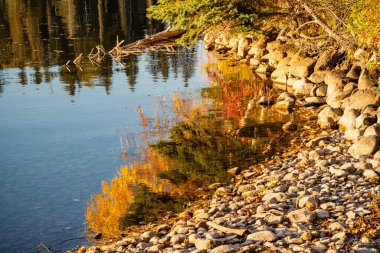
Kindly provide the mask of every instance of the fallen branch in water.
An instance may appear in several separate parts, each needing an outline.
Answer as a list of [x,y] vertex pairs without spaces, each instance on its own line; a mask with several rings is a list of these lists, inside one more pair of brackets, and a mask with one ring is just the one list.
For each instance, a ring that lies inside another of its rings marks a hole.
[[140,54],[147,51],[173,52],[177,51],[173,48],[179,44],[174,40],[182,35],[187,31],[183,30],[174,30],[168,29],[158,33],[132,43],[125,45],[121,47],[122,42],[118,43],[117,44],[114,49],[111,50],[110,53],[114,54],[116,50],[118,56],[120,54],[126,55],[131,54]]
[[[130,55],[139,55],[145,52],[154,52],[167,53],[172,54],[177,52],[180,45],[174,41],[186,32],[185,30],[171,30],[170,28],[166,30],[155,34],[148,37],[123,46],[124,40],[120,41],[117,36],[116,45],[114,48],[107,52],[105,50],[101,45],[99,45],[92,49],[88,56],[89,61],[94,67],[94,64],[100,67],[99,64],[104,58],[107,55],[111,56],[115,61],[124,66],[122,63],[122,57]],[[74,61],[69,60],[64,66],[70,72],[69,64],[73,63],[75,67],[83,71],[81,67],[82,53],[73,60]]]
[[55,252],[66,252],[61,250],[56,250],[52,247],[55,247],[63,244],[69,241],[76,240],[81,240],[87,238],[81,235],[80,236],[72,238],[69,238],[62,241],[58,243],[54,244],[50,246],[47,246],[41,242],[38,246],[36,246],[37,251],[41,253],[40,248],[42,248],[48,252],[48,253]]

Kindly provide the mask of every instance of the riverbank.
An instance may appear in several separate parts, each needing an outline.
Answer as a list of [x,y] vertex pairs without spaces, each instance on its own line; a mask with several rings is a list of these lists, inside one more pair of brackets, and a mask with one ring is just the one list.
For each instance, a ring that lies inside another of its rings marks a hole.
[[[207,49],[219,51],[235,59],[236,64],[250,64],[254,71],[273,81],[273,86],[287,91],[276,97],[261,97],[257,103],[287,111],[303,107],[315,107],[315,117],[306,124],[298,127],[299,136],[292,141],[288,151],[265,162],[246,168],[235,168],[228,171],[235,177],[233,184],[225,186],[215,184],[209,187],[217,189],[208,199],[191,204],[186,210],[175,217],[164,219],[160,223],[136,228],[123,239],[103,246],[81,247],[77,252],[259,252],[263,251],[296,252],[346,252],[353,250],[360,252],[378,252],[380,245],[380,188],[379,184],[380,156],[378,141],[380,134],[379,114],[380,94],[375,88],[377,84],[366,67],[371,56],[359,48],[355,53],[355,60],[349,63],[339,60],[341,53],[333,49],[315,55],[302,51],[279,34],[273,41],[248,37],[231,38],[227,33],[221,32],[217,34],[206,34],[204,44]],[[292,127],[291,123],[284,126],[285,130]]]
[[187,209],[172,220],[163,220],[157,224],[140,228],[140,233],[129,234],[121,240],[105,246],[82,247],[77,252],[255,252],[265,251],[276,252],[347,252],[352,249],[356,252],[377,252],[380,244],[379,235],[380,206],[378,176],[375,171],[380,152],[376,154],[374,159],[353,158],[348,151],[353,142],[344,138],[344,134],[336,130],[332,131],[310,130],[314,126],[310,123],[299,130],[301,138],[293,141],[289,151],[264,163],[256,165],[242,171],[237,167],[228,171],[236,177],[233,184],[217,188],[210,200],[197,203]]

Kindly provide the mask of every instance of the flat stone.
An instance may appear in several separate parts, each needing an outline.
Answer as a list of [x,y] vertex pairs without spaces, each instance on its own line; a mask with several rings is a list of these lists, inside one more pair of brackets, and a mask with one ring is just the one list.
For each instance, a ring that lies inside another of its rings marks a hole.
[[257,232],[250,234],[247,236],[247,240],[257,241],[264,242],[271,242],[277,240],[277,237],[273,232],[269,231],[261,231]]
[[324,203],[320,205],[321,209],[327,210],[331,210],[335,209],[336,205],[334,202],[327,202],[325,203]]
[[304,105],[305,107],[312,106],[320,106],[324,104],[326,104],[326,100],[324,98],[320,97],[313,96],[315,97],[307,97],[306,96]]
[[290,219],[290,220],[292,223],[301,222],[306,222],[306,223],[314,221],[316,219],[316,215],[315,212],[312,212],[301,209],[296,210],[292,211],[286,216]]
[[319,145],[320,141],[330,141],[331,137],[327,136],[320,136],[322,137],[317,137],[309,141],[306,145],[306,146],[310,148],[311,147],[315,147]]
[[338,169],[331,167],[329,170],[330,173],[338,177],[343,177],[348,175],[347,171],[340,169]]
[[287,200],[287,195],[284,193],[269,193],[267,194],[262,197],[262,201],[267,202],[274,202],[272,201],[279,202],[283,202]]

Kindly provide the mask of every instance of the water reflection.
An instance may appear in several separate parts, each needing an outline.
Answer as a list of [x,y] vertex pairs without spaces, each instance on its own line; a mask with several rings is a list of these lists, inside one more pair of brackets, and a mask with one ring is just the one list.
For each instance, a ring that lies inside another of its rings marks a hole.
[[[24,86],[29,83],[38,84],[45,82],[49,82],[52,75],[51,66],[57,65],[62,66],[82,53],[85,59],[80,69],[62,67],[59,73],[61,81],[66,84],[65,89],[69,95],[74,95],[79,90],[81,85],[88,86],[94,86],[103,85],[107,94],[111,89],[113,71],[112,66],[115,62],[106,58],[98,64],[91,64],[86,57],[96,45],[102,45],[107,51],[114,47],[118,36],[119,41],[123,40],[128,43],[160,31],[164,28],[162,24],[146,19],[146,8],[154,4],[153,0],[140,1],[134,0],[99,0],[95,1],[53,0],[30,1],[26,0],[0,0],[0,68],[18,68],[19,83]],[[151,53],[145,55],[150,63],[149,70],[155,81],[162,77],[165,81],[171,72],[176,78],[181,72],[185,86],[194,73],[194,55],[192,50],[183,49],[173,54]],[[130,89],[134,90],[136,86],[141,56],[129,55],[120,61],[123,65],[121,71],[125,71]],[[26,74],[25,67],[32,67],[32,73]],[[3,84],[0,84],[0,93],[7,89]]]
[[157,110],[162,113],[152,117],[144,114],[143,109],[139,106],[140,123],[146,130],[143,135],[149,147],[143,149],[139,161],[120,168],[119,175],[110,181],[102,183],[102,192],[92,196],[88,206],[86,218],[89,232],[93,231],[100,232],[107,236],[119,236],[128,226],[141,223],[147,223],[156,219],[161,212],[182,210],[183,204],[187,201],[199,198],[207,190],[207,186],[216,182],[227,182],[228,178],[226,169],[237,166],[247,168],[255,163],[283,150],[289,145],[291,135],[282,131],[282,125],[291,119],[299,120],[297,115],[279,113],[276,109],[259,106],[255,103],[261,95],[268,95],[273,92],[260,78],[256,77],[248,67],[229,67],[226,61],[219,61],[206,65],[206,70],[213,84],[210,88],[202,88],[201,98],[189,94],[173,93],[170,105],[164,104]]

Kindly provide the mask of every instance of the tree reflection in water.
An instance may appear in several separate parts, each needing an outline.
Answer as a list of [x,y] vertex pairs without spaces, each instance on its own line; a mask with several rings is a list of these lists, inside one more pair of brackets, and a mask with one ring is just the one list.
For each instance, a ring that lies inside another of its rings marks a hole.
[[[143,1],[135,0],[98,0],[94,1],[52,0],[31,1],[23,0],[0,0],[0,68],[19,68],[19,83],[23,85],[32,84],[38,84],[42,82],[42,76],[54,76],[55,66],[62,66],[82,53],[87,56],[96,45],[102,45],[107,51],[114,47],[118,35],[119,41],[123,40],[127,43],[143,38],[147,35],[157,33],[165,28],[162,24],[146,19],[146,9],[156,1],[150,0]],[[131,55],[122,60],[130,89],[134,90],[139,70],[139,63],[143,57],[149,57],[149,69],[153,79],[160,75],[165,81],[170,72],[177,76],[180,70],[185,85],[194,72],[193,64],[195,57],[191,50],[184,50],[172,55],[167,55],[152,53],[141,56]],[[88,60],[83,62],[81,69],[61,67],[59,71],[60,80],[66,84],[65,89],[69,95],[74,95],[83,86],[104,86],[107,94],[111,91],[111,79],[113,75],[115,63],[110,59],[106,59],[98,65],[92,66]],[[28,67],[33,67],[27,70],[34,78],[28,80],[24,69]]]

